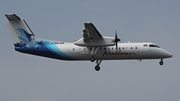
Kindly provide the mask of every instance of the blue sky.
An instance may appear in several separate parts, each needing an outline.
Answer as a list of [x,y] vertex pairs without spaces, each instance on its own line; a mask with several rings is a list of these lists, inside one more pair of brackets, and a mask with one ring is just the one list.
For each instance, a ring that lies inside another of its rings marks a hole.
[[[180,73],[179,75],[180,69],[178,65],[180,55],[179,52],[180,15],[179,10],[180,0],[113,0],[109,1],[81,0],[72,1],[62,0],[53,0],[49,1],[39,0],[40,1],[34,0],[29,1],[19,0],[14,1],[10,0],[1,0],[0,7],[0,30],[1,34],[0,41],[1,46],[0,51],[0,100],[3,101],[30,101],[34,100],[45,101],[73,101],[93,101],[91,100],[98,101],[102,100],[105,101],[113,100],[132,101],[178,101],[180,98]],[[143,60],[140,62],[136,60],[126,61],[127,60],[106,61],[102,61],[100,73],[94,70],[95,63],[91,63],[90,61],[62,61],[24,54],[14,51],[14,47],[6,25],[7,20],[4,15],[6,13],[14,13],[24,18],[37,37],[41,38],[71,42],[82,37],[82,31],[84,28],[83,22],[92,22],[103,36],[114,36],[116,30],[118,33],[118,37],[124,42],[130,41],[133,42],[152,42],[157,44],[173,54],[173,58],[165,60],[163,66],[158,65],[160,60]]]

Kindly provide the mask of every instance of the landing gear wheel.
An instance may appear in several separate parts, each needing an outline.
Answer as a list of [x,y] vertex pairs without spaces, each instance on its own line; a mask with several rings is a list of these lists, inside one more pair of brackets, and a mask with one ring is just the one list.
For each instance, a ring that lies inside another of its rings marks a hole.
[[96,67],[95,65],[95,70],[98,71],[100,70],[100,66],[98,64]]
[[91,62],[94,62],[95,61],[95,57],[93,55],[90,59]]
[[162,60],[158,63],[161,65],[163,65],[163,61]]

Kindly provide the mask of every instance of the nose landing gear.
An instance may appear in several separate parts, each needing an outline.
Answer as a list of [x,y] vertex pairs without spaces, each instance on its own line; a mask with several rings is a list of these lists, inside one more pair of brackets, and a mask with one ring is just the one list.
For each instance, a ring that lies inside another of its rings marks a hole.
[[163,59],[160,59],[162,60],[158,63],[161,65],[163,65]]

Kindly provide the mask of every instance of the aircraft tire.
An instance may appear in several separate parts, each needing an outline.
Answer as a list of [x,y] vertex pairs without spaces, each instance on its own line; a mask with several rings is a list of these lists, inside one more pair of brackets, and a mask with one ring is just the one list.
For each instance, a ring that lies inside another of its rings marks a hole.
[[100,66],[98,64],[96,67],[95,65],[95,70],[98,71],[100,70]]
[[158,63],[161,65],[163,65],[163,61],[162,60]]
[[93,55],[90,59],[91,62],[94,62],[95,61],[95,57]]

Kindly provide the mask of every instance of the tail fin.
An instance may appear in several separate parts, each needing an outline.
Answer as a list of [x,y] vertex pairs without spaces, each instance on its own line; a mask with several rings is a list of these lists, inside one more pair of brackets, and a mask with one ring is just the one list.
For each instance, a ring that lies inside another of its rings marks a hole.
[[9,30],[11,35],[14,42],[15,47],[20,46],[26,45],[31,43],[35,38],[35,36],[27,24],[24,19],[19,17],[15,14],[5,14],[5,15],[9,21],[7,24]]

